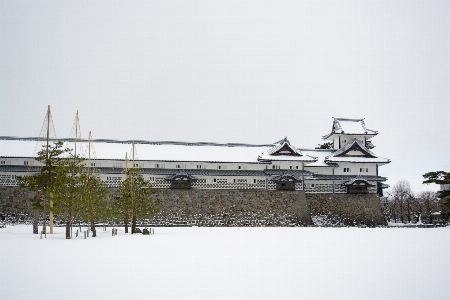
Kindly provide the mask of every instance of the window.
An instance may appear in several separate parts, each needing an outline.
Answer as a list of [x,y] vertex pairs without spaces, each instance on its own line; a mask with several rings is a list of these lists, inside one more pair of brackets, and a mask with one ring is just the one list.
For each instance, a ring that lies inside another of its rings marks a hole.
[[292,166],[290,166],[290,169],[292,169]]
[[346,140],[342,140],[342,143],[346,143],[347,141]]
[[222,169],[222,168],[219,164],[218,169]]
[[278,165],[273,165],[272,168],[275,169],[280,169],[280,166]]
[[4,165],[6,164],[6,161],[1,161],[1,164]]
[[344,170],[342,171],[347,172],[351,172],[351,168],[344,168]]
[[24,161],[24,165],[28,165],[28,161]]
[[138,164],[134,164],[135,169],[136,168],[140,166]]
[[241,166],[238,166],[238,169],[241,169]]
[[201,165],[197,165],[197,169],[201,169],[203,167]]
[[253,183],[255,184],[256,183],[256,179],[253,179]]
[[181,168],[181,165],[176,165],[176,168],[179,168],[177,169]]
[[91,166],[95,166],[95,163],[91,163]]
[[296,166],[296,169],[300,168],[298,167],[300,166]]
[[216,182],[216,178],[215,179],[214,177],[213,182]]
[[155,164],[155,168],[159,168],[160,167],[159,164]]
[[368,172],[368,168],[360,168],[360,172]]

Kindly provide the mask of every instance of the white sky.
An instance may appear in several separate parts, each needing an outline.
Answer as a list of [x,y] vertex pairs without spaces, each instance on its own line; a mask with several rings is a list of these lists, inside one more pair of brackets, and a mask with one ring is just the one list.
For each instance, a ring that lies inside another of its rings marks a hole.
[[69,137],[76,109],[79,110],[83,138],[91,130],[96,138],[257,143],[271,143],[287,136],[295,147],[312,148],[321,142],[321,136],[330,132],[333,117],[366,118],[366,126],[381,133],[373,141],[375,154],[392,159],[392,164],[380,168],[381,175],[389,177],[390,186],[400,179],[409,180],[415,191],[437,188],[420,185],[423,173],[436,170],[450,171],[450,1],[426,1],[121,1],[0,1],[0,135],[38,136],[49,103],[58,137]]

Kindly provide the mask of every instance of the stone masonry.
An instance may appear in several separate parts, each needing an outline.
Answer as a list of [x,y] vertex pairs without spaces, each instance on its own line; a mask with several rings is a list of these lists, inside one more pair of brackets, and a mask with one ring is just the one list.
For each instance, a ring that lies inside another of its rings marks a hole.
[[[154,198],[161,200],[160,212],[144,222],[153,226],[295,226],[324,225],[328,226],[381,225],[385,224],[381,211],[381,204],[379,198],[374,194],[359,195],[337,194],[306,194],[302,191],[233,190],[207,190],[157,189]],[[11,220],[11,216],[20,221],[27,217],[31,218],[32,213],[28,200],[34,194],[18,187],[0,187],[0,217]]]

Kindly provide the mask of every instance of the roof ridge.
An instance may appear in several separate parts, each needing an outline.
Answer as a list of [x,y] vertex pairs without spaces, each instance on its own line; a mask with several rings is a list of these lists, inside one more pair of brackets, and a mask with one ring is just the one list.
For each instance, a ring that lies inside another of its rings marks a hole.
[[[193,142],[171,141],[157,141],[135,140],[127,140],[105,139],[93,139],[92,142],[97,143],[111,143],[130,144],[133,142],[136,144],[162,145],[172,145],[195,146],[204,146],[239,147],[273,147],[275,144],[258,144],[236,143],[225,143],[203,142]],[[0,140],[12,140],[35,141],[43,140],[38,137],[24,137],[4,136],[0,136]],[[73,138],[53,138],[49,141],[62,141],[64,142],[69,141],[73,141]],[[81,142],[88,142],[88,139],[80,139]]]

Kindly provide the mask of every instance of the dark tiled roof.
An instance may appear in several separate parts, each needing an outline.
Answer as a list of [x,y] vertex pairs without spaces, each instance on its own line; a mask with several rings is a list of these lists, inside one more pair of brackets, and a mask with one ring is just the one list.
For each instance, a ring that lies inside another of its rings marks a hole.
[[364,183],[369,186],[373,186],[375,185],[371,184],[365,179],[360,175],[357,176],[343,183],[343,185],[347,186],[350,185],[351,185],[358,181],[360,182],[364,182]]
[[4,165],[0,166],[0,172],[39,172],[41,167],[37,166],[15,166],[7,165]]
[[[309,179],[316,180],[350,180],[353,178],[355,178],[355,175],[330,175],[314,174],[312,178]],[[387,178],[379,176],[360,176],[364,179],[370,181],[383,181],[387,180]]]
[[283,181],[283,179],[288,178],[294,179],[294,181],[301,181],[302,179],[301,177],[297,176],[297,175],[290,172],[285,172],[284,174],[278,175],[271,179],[271,180],[276,182],[279,181]]
[[302,170],[292,169],[294,170],[288,169],[290,170],[274,169],[268,169],[264,171],[267,175],[279,175],[283,174],[287,172],[296,176],[308,176],[313,174],[313,173],[308,171]]

